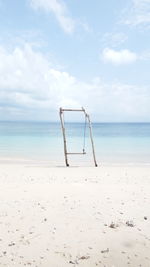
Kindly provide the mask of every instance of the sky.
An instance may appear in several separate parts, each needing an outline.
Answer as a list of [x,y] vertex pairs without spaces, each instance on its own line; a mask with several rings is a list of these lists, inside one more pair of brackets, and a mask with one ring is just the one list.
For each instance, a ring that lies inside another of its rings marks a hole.
[[59,118],[58,113],[59,107],[70,108],[77,108],[84,107],[91,116],[92,121],[103,122],[150,122],[150,4],[150,0],[83,0],[81,1],[75,0],[0,0],[0,120],[16,120],[57,121]]

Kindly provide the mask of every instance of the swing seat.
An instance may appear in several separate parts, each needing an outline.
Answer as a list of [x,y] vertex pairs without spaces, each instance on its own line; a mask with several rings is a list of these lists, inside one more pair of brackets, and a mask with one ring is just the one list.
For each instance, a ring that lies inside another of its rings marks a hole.
[[84,152],[77,152],[73,153],[67,152],[67,154],[74,155],[85,155],[86,154],[85,150]]
[[76,152],[74,153],[72,152],[73,153],[67,152],[67,154],[76,155],[85,155],[86,153],[85,149],[83,149],[83,152]]
[[66,154],[77,155],[85,155],[86,153],[85,149],[83,149],[83,152],[78,152],[72,153],[68,153]]

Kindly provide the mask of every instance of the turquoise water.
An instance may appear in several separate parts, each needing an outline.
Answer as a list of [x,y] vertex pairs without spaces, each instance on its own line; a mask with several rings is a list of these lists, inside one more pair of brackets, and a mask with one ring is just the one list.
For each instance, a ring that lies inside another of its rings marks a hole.
[[[41,122],[0,122],[0,158],[37,160],[56,162],[64,164],[63,146],[63,142],[61,128],[59,123]],[[93,123],[93,133],[96,153],[97,161],[100,162],[117,162],[140,163],[150,163],[150,123]],[[84,141],[84,124],[80,123],[66,123],[66,130],[68,151],[73,152],[82,152]],[[81,161],[92,162],[92,154],[88,128],[86,130],[85,145],[87,155],[77,156],[70,156],[69,159],[73,162]]]

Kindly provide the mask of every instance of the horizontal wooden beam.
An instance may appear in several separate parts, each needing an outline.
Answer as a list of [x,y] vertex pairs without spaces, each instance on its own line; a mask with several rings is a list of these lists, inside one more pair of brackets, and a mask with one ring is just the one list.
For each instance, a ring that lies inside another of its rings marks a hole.
[[67,152],[67,154],[76,155],[82,155],[87,153],[85,152],[80,152],[82,153],[79,152],[75,153],[71,153]]
[[85,112],[85,110],[83,109],[62,109],[61,107],[60,111],[74,111]]

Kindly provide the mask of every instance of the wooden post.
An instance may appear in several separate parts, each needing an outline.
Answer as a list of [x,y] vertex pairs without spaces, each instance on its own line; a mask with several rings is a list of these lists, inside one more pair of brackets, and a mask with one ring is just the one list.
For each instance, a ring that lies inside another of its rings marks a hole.
[[64,122],[62,116],[63,110],[64,109],[60,108],[60,114],[59,112],[60,116],[61,123],[63,136],[64,144],[64,149],[65,161],[67,168],[69,166],[68,162],[67,153],[67,149],[66,138],[65,131]]
[[92,147],[93,157],[95,165],[95,167],[99,166],[97,165],[95,153],[94,144],[93,138],[92,129],[90,118],[90,117],[86,112],[85,115],[88,119],[89,125],[90,135]]

